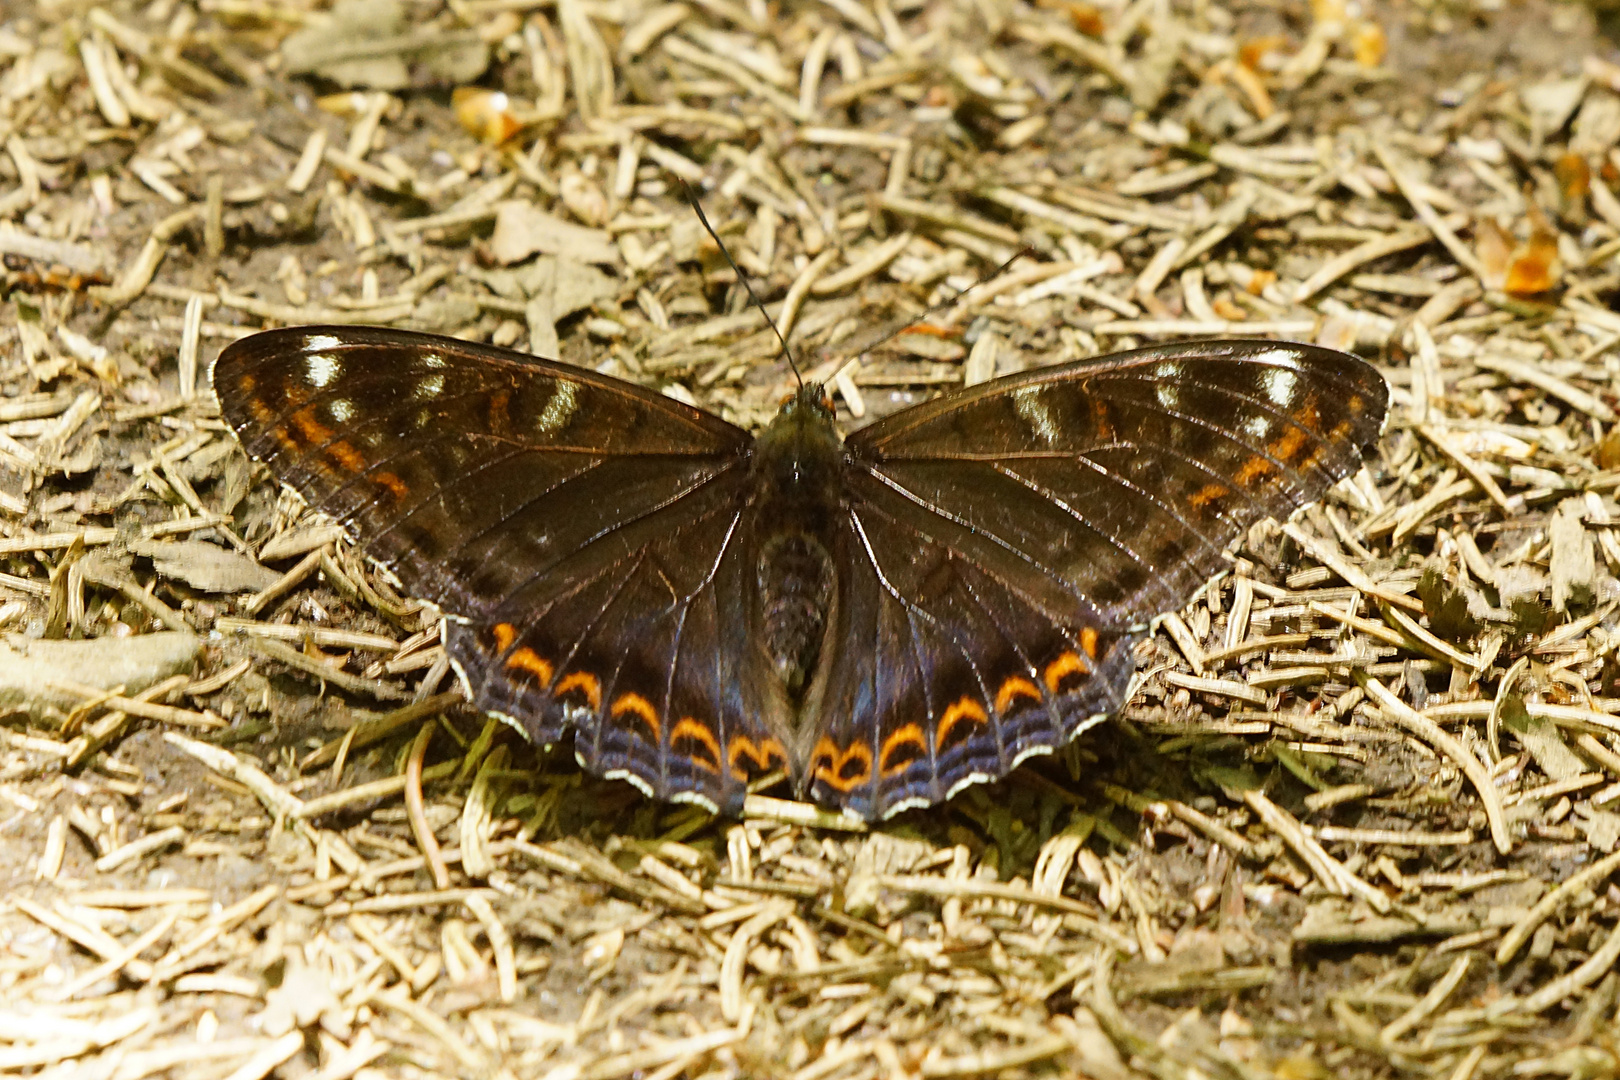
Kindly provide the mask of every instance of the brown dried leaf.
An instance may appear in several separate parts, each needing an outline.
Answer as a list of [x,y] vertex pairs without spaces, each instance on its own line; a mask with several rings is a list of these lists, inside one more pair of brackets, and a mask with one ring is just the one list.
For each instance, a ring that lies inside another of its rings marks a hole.
[[150,559],[159,574],[205,593],[221,594],[259,591],[279,579],[277,572],[262,565],[248,556],[202,541],[179,541],[167,542],[147,541],[129,545],[133,553]]
[[503,265],[511,265],[537,253],[564,255],[579,262],[615,265],[620,261],[619,249],[606,231],[578,225],[541,210],[526,200],[508,200],[499,204],[491,247],[494,258]]
[[288,73],[318,75],[342,86],[387,90],[407,89],[413,82],[467,84],[479,78],[489,66],[490,49],[476,32],[413,27],[400,0],[341,0],[326,18],[316,20],[283,41],[281,52]]

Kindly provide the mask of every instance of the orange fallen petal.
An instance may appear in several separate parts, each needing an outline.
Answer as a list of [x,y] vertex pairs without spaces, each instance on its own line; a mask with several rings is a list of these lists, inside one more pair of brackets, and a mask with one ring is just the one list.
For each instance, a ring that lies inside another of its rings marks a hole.
[[1292,41],[1284,35],[1267,35],[1247,41],[1239,48],[1238,61],[1244,67],[1257,72],[1262,70],[1266,57],[1271,53],[1286,54],[1292,51]]
[[371,101],[369,94],[358,91],[351,91],[327,95],[317,98],[315,103],[318,108],[329,114],[345,118],[358,117],[370,107]]
[[511,99],[506,93],[477,87],[459,87],[453,92],[452,101],[457,118],[465,129],[487,145],[498,146],[522,129],[523,124],[516,116]]
[[1312,0],[1310,5],[1313,20],[1319,23],[1324,22],[1342,22],[1346,19],[1347,0]]
[[1554,165],[1554,175],[1557,180],[1560,192],[1566,202],[1574,202],[1583,200],[1590,194],[1591,174],[1590,168],[1584,156],[1574,152],[1566,152],[1557,159]]
[[1084,34],[1094,37],[1101,37],[1106,29],[1106,23],[1101,10],[1085,0],[1036,0],[1037,6],[1050,10],[1062,11],[1068,16],[1075,29]]
[[1388,47],[1387,36],[1379,24],[1369,21],[1362,21],[1357,24],[1352,32],[1350,44],[1352,54],[1357,64],[1364,68],[1373,69],[1381,65],[1387,53]]
[[1557,250],[1556,236],[1552,234],[1537,234],[1532,236],[1523,253],[1514,258],[1507,272],[1502,288],[1511,295],[1524,296],[1539,294],[1554,288],[1560,282],[1562,269]]
[[1275,106],[1259,74],[1253,69],[1240,63],[1231,70],[1232,81],[1244,94],[1248,99],[1251,110],[1259,120],[1266,120],[1274,114]]
[[951,339],[959,336],[960,328],[942,327],[926,323],[917,323],[900,330],[897,334],[912,334],[943,339]]

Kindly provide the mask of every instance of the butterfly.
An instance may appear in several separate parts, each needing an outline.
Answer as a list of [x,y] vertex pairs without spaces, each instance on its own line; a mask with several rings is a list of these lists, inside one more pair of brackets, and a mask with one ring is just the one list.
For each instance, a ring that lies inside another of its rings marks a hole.
[[946,800],[969,785],[999,779],[1031,756],[1052,752],[1121,707],[1134,669],[1132,650],[1158,615],[1177,610],[1226,565],[1228,546],[1258,519],[1286,516],[1356,469],[1383,426],[1389,390],[1363,359],[1308,344],[1216,340],[1143,349],[1022,373],[951,391],[841,436],[823,387],[804,384],[757,435],[654,391],[582,368],[475,343],[393,329],[313,326],[263,331],[225,347],[212,371],[223,414],[248,452],[316,508],[346,525],[363,551],[445,615],[444,645],[471,702],[548,746],[572,731],[576,757],[588,772],[628,781],[647,795],[737,814],[751,782],[781,771],[799,795],[869,820]]

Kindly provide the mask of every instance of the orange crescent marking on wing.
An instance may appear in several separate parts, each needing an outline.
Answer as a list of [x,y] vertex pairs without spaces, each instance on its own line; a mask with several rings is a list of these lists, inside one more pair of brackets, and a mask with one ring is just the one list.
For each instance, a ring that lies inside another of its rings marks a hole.
[[[817,767],[814,776],[842,792],[847,792],[868,781],[872,771],[872,754],[870,746],[863,740],[857,740],[841,750],[826,737],[817,744],[816,753],[826,758],[828,763]],[[846,778],[841,775],[846,764],[855,759],[860,759],[864,770],[858,775]]]
[[564,676],[557,684],[553,691],[553,695],[558,697],[575,689],[583,691],[593,711],[599,711],[601,704],[601,689],[599,679],[588,672],[576,671]]
[[1229,489],[1221,484],[1212,482],[1206,484],[1195,493],[1189,497],[1189,501],[1195,508],[1202,509],[1229,494]]
[[732,775],[738,779],[747,781],[748,774],[736,766],[740,757],[747,756],[762,771],[768,771],[773,759],[786,763],[786,753],[780,742],[774,738],[768,737],[757,745],[746,736],[738,735],[728,740],[727,751],[728,766]]
[[[886,778],[904,772],[907,768],[921,757],[926,757],[929,748],[922,730],[916,723],[908,723],[895,731],[884,740],[879,756],[879,766],[881,774]],[[894,751],[907,744],[914,745],[920,749],[920,754],[894,765],[889,765],[889,758]]]
[[550,684],[554,672],[552,665],[527,646],[522,646],[515,650],[505,662],[505,666],[526,671],[533,675],[542,688]]
[[518,636],[516,628],[512,624],[503,622],[494,625],[490,630],[496,641],[497,651],[504,653],[511,646]]
[[838,746],[827,736],[823,736],[816,745],[812,753],[812,761],[817,763],[815,767],[818,772],[823,766],[819,763],[824,759],[829,767],[839,754]]
[[983,707],[971,697],[964,696],[946,708],[936,728],[935,737],[935,745],[942,748],[947,746],[949,734],[960,723],[965,721],[980,724],[986,724],[989,718]]
[[708,726],[689,716],[683,718],[675,725],[670,737],[670,745],[672,749],[679,740],[690,737],[697,741],[712,754],[712,763],[692,754],[685,755],[693,764],[712,772],[719,773],[722,756],[720,745],[715,735]]
[[1036,684],[1021,676],[1012,676],[1005,679],[998,690],[995,701],[996,712],[1001,715],[1007,714],[1018,698],[1029,698],[1038,704],[1042,702],[1043,698]]
[[740,757],[747,756],[758,765],[763,766],[760,751],[747,736],[735,735],[727,742],[726,755],[729,769],[733,777],[746,780],[747,773],[737,767],[737,762]]
[[1084,627],[1079,634],[1081,646],[1087,657],[1092,660],[1096,660],[1099,636],[1097,630],[1092,627]]
[[765,767],[769,767],[772,761],[778,761],[784,768],[789,764],[788,755],[785,747],[777,738],[769,737],[761,743],[761,749],[766,755]]
[[1059,693],[1059,688],[1066,677],[1077,674],[1083,676],[1088,672],[1087,665],[1075,651],[1065,651],[1045,667],[1043,674],[1043,680],[1052,694]]
[[509,390],[502,389],[493,392],[490,397],[488,417],[491,431],[498,434],[510,430],[509,406],[510,394]]
[[646,698],[634,692],[628,692],[619,696],[614,702],[610,710],[613,717],[618,717],[628,713],[633,713],[641,719],[652,732],[654,744],[661,738],[661,725],[656,710]]
[[1273,470],[1274,466],[1269,460],[1259,456],[1251,456],[1237,472],[1235,478],[1240,485],[1247,486]]
[[366,463],[365,457],[347,441],[340,441],[330,445],[326,452],[344,468],[352,473],[358,473],[364,470]]
[[1267,445],[1274,456],[1286,462],[1292,460],[1306,444],[1308,438],[1305,432],[1298,428],[1292,428]]
[[293,414],[290,418],[309,444],[325,444],[334,433],[315,419],[313,409],[305,408]]
[[397,499],[402,499],[411,492],[409,486],[393,472],[385,471],[377,474],[372,477],[373,482],[380,486],[385,488]]
[[1318,431],[1322,420],[1321,410],[1316,396],[1312,395],[1297,409],[1291,415],[1296,421],[1304,427],[1312,431]]

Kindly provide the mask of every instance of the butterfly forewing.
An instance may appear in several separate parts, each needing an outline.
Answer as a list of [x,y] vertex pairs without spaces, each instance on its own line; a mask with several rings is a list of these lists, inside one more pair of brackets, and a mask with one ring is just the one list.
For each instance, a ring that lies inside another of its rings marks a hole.
[[[708,414],[593,372],[451,339],[373,328],[297,328],[256,335],[226,348],[215,367],[216,388],[226,415],[248,451],[315,506],[351,526],[364,547],[427,599],[479,605],[502,594],[499,582],[467,589],[468,577],[523,545],[519,573],[567,554],[613,523],[655,509],[734,466],[750,445],[746,433]],[[628,509],[620,515],[600,510],[604,489]]]
[[1215,342],[1146,349],[1003,379],[896,414],[849,437],[853,461],[934,514],[965,523],[1076,584],[1116,622],[1140,624],[1180,605],[1223,565],[1221,552],[1244,528],[1263,517],[1283,517],[1359,466],[1362,449],[1378,435],[1387,405],[1387,389],[1375,369],[1353,357],[1308,345],[1255,342]]

